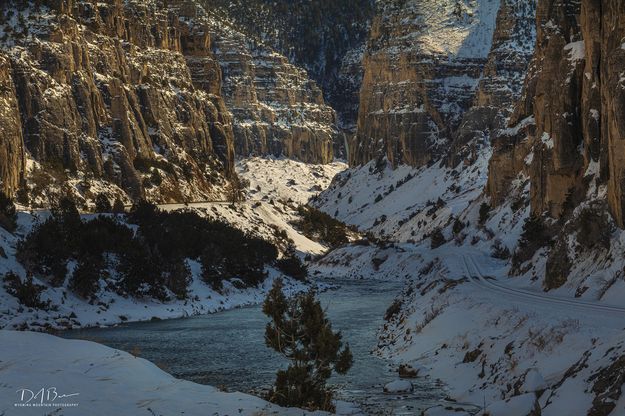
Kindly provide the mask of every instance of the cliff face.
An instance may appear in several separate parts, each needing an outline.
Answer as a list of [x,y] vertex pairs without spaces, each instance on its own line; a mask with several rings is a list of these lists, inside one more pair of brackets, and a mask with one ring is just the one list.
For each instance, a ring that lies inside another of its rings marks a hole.
[[[501,9],[499,0],[465,1],[439,0],[418,1],[379,1],[364,59],[365,72],[361,91],[357,133],[350,145],[350,164],[362,164],[381,155],[386,156],[394,166],[404,163],[416,166],[421,166],[448,153],[452,142],[458,151],[480,132],[499,126],[506,115],[505,109],[500,116],[499,109],[508,105],[519,92],[513,87],[509,87],[525,70],[523,61],[531,51],[533,32],[526,29],[517,31],[533,19],[533,2],[504,1]],[[467,110],[473,107],[480,107],[467,116]]]
[[23,141],[21,127],[21,118],[18,110],[16,94],[11,75],[12,71],[10,60],[0,54],[0,131],[2,135],[0,142],[0,190],[8,194],[13,194],[18,188],[22,179],[24,168],[24,158]]
[[[538,214],[545,212],[556,218],[563,214],[566,202],[576,203],[583,199],[589,184],[593,178],[604,184],[607,179],[607,197],[611,212],[619,225],[624,226],[625,153],[622,141],[625,126],[623,116],[625,51],[622,47],[622,39],[625,34],[625,5],[618,1],[602,1],[588,0],[565,2],[550,0],[541,0],[538,4],[536,53],[525,82],[524,97],[519,104],[512,120],[512,130],[520,133],[515,137],[502,137],[497,144],[491,165],[488,191],[496,204],[503,199],[512,175],[523,169],[531,179],[531,210]],[[513,151],[527,162],[522,169],[512,165],[512,158],[507,157]]]
[[335,112],[325,104],[320,88],[306,76],[305,71],[290,64],[286,58],[236,32],[194,1],[186,0],[107,0],[54,0],[45,6],[27,5],[21,2],[5,4],[0,11],[5,17],[0,22],[0,98],[2,105],[0,116],[0,182],[3,190],[13,195],[20,188],[31,197],[29,203],[45,205],[56,193],[69,191],[88,201],[101,192],[124,199],[148,198],[158,202],[166,202],[220,198],[223,187],[233,173],[235,146],[240,155],[286,155],[308,162],[327,163],[344,140],[337,130]]
[[262,45],[256,44],[240,33],[216,21],[211,27],[212,47],[223,71],[223,95],[227,105],[233,115],[236,154],[243,156],[271,154],[277,156],[283,155],[312,163],[330,163],[334,156],[334,145],[339,146],[343,140],[336,126],[336,116],[334,110],[325,104],[321,89],[307,75],[305,71],[289,63],[287,58]]
[[368,36],[370,23],[375,9],[373,0],[201,0],[211,11],[228,20],[240,31],[249,37],[262,42],[284,55],[293,63],[306,69],[310,77],[322,87],[326,101],[336,110],[338,123],[341,129],[351,132],[355,129],[362,73],[362,50]]
[[[169,10],[151,2],[112,0],[108,2],[82,1],[57,1],[49,10],[45,6],[38,10],[8,6],[3,12],[11,16],[1,30],[6,33],[2,59],[3,98],[10,104],[3,107],[3,158],[2,181],[6,190],[15,191],[16,178],[24,174],[19,130],[23,131],[23,144],[36,168],[27,172],[27,187],[35,194],[68,184],[74,179],[81,182],[76,188],[86,198],[102,186],[113,187],[111,193],[125,192],[133,198],[147,197],[159,201],[168,201],[207,197],[213,193],[220,176],[227,177],[233,173],[233,135],[230,116],[220,95],[220,69],[211,52],[208,32],[200,20],[187,24],[183,18],[189,6],[177,1]],[[191,78],[191,66],[203,68],[202,80]]]
[[488,142],[502,133],[520,96],[529,61],[532,59],[536,35],[535,28],[536,1],[502,0],[499,7],[492,44],[472,105],[463,115],[461,124],[453,133],[453,141],[449,157],[452,167],[462,160],[473,161],[477,145]]
[[[536,51],[526,81],[524,96],[517,108],[513,121],[518,122],[532,116],[531,129],[529,150],[531,154],[526,158],[528,165],[531,184],[531,201],[533,210],[540,213],[547,211],[554,215],[558,215],[567,196],[580,181],[584,172],[584,160],[578,149],[583,140],[581,128],[582,119],[581,92],[583,87],[584,45],[581,39],[581,30],[577,23],[580,12],[580,2],[541,1],[538,5],[537,14],[537,34]],[[494,195],[494,200],[499,200],[502,195]]]

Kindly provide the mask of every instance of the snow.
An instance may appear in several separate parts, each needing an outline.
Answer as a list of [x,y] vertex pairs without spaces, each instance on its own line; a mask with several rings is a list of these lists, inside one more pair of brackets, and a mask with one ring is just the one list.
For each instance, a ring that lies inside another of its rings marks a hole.
[[585,59],[585,45],[583,40],[578,41],[569,43],[564,46],[564,50],[569,53],[569,59],[574,63]]
[[550,134],[546,132],[544,132],[541,137],[540,140],[546,147],[548,149],[553,149],[554,147],[554,141]]
[[533,394],[523,394],[525,395],[516,396],[508,400],[500,401],[494,403],[488,406],[484,412],[478,413],[478,415],[501,416],[526,416],[531,413],[534,408],[534,405],[536,401],[536,396]]
[[[529,180],[523,173],[515,178],[503,204],[491,210],[484,224],[478,225],[480,206],[489,201],[483,194],[490,148],[479,148],[475,163],[448,168],[438,164],[418,169],[400,165],[396,170],[373,163],[341,173],[327,190],[312,202],[321,209],[377,237],[380,241],[342,247],[326,255],[311,268],[318,273],[356,278],[405,279],[405,290],[398,298],[400,310],[380,332],[380,340],[376,353],[399,363],[425,367],[427,376],[442,380],[451,398],[468,411],[486,405],[488,415],[527,415],[539,400],[543,416],[585,413],[592,407],[595,396],[593,375],[603,371],[625,353],[625,336],[622,331],[625,314],[625,283],[621,276],[625,263],[619,255],[625,248],[625,232],[618,230],[611,236],[611,250],[586,253],[577,251],[568,280],[561,288],[547,292],[542,289],[547,251],[539,250],[521,275],[509,278],[510,260],[493,258],[492,253],[495,242],[514,251],[529,213]],[[587,170],[591,183],[588,196],[590,201],[605,198],[605,187],[592,185],[600,165],[592,160]],[[439,227],[448,242],[432,249],[429,234]],[[544,135],[536,141],[552,149],[554,138]],[[425,414],[455,414],[437,406]],[[625,414],[625,400],[620,400],[613,414]],[[457,219],[465,225],[458,233],[452,229]],[[574,212],[578,213],[590,202],[585,202]]]
[[498,0],[482,0],[471,2],[452,2],[445,0],[431,0],[425,1],[411,0],[402,6],[401,14],[393,15],[392,19],[398,19],[407,29],[393,41],[394,49],[397,53],[406,48],[418,50],[423,53],[447,55],[451,58],[486,58],[490,50],[499,4]]
[[[0,328],[26,328],[42,330],[46,327],[62,329],[76,327],[113,325],[128,321],[143,321],[155,318],[166,319],[205,314],[261,302],[276,277],[284,277],[277,270],[269,268],[267,280],[259,287],[242,289],[235,287],[234,282],[225,282],[224,290],[217,292],[201,280],[201,265],[195,261],[187,260],[192,274],[188,299],[164,302],[148,299],[127,298],[104,289],[99,295],[99,303],[92,304],[76,296],[64,286],[53,287],[35,275],[33,280],[46,288],[42,295],[42,301],[50,300],[55,307],[48,310],[40,310],[21,307],[16,298],[8,294],[0,281],[0,302],[2,309],[0,316]],[[297,220],[297,207],[321,190],[328,186],[335,174],[345,168],[345,164],[340,162],[327,165],[306,164],[288,159],[260,158],[238,161],[237,170],[241,177],[250,181],[249,199],[234,206],[228,203],[214,202],[183,204],[168,204],[160,207],[165,210],[190,209],[201,215],[226,221],[234,226],[271,241],[275,239],[276,229],[285,231],[302,257],[306,255],[319,255],[328,250],[325,246],[302,235],[292,223]],[[45,210],[32,213],[19,212],[19,226],[16,234],[11,234],[0,227],[0,246],[9,258],[0,260],[0,275],[13,271],[24,277],[25,271],[15,258],[16,245],[20,238],[28,233],[33,225],[49,214]],[[293,292],[304,290],[308,286],[290,279],[285,279],[288,291]],[[84,215],[88,219],[94,215]],[[279,172],[291,172],[286,175]]]
[[[176,379],[148,361],[125,352],[87,341],[61,339],[48,334],[0,330],[0,393],[0,413],[4,415],[41,415],[43,411],[50,414],[101,416],[139,414],[168,415],[178,414],[203,416],[208,415],[305,415],[310,413],[300,409],[281,408],[256,397],[240,393],[225,393],[213,387]],[[22,401],[22,388],[37,392],[44,388],[44,396],[28,401],[31,396],[27,391]],[[52,393],[48,401],[48,391],[58,393],[58,397]],[[34,405],[30,407],[16,407],[22,405]],[[315,412],[319,415],[328,413]]]
[[525,376],[525,380],[521,389],[522,391],[530,393],[531,392],[535,392],[540,390],[544,390],[547,386],[547,384],[544,379],[542,375],[538,369],[533,368],[528,371]]
[[384,392],[389,393],[401,393],[412,392],[414,389],[414,387],[410,381],[406,380],[397,380],[387,383],[384,387]]

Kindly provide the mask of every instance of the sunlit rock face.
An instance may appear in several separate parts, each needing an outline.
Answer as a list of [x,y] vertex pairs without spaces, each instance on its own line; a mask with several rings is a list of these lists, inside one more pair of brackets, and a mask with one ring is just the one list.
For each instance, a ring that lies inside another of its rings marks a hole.
[[583,199],[593,178],[600,183],[607,183],[607,198],[612,215],[620,226],[624,226],[625,210],[625,160],[623,108],[623,85],[625,78],[625,51],[622,47],[622,39],[625,34],[625,6],[622,2],[589,0],[565,2],[550,0],[538,0],[536,51],[526,78],[523,95],[511,120],[511,134],[502,136],[496,143],[490,171],[488,191],[494,202],[502,201],[512,176],[523,170],[531,180],[531,206],[534,213],[540,214],[545,212],[556,218],[562,215],[566,204],[573,205]]
[[[206,22],[202,19],[188,20],[183,17],[197,10],[186,2],[169,1],[169,8],[158,2],[112,0],[107,2],[83,1],[58,1],[47,7],[7,5],[3,12],[14,16],[3,23],[1,78],[3,84],[2,97],[8,104],[2,114],[2,176],[3,189],[15,192],[17,177],[26,177],[24,187],[36,194],[39,187],[51,190],[64,184],[75,187],[86,199],[98,188],[127,195],[135,199],[145,197],[160,201],[170,201],[206,197],[214,193],[215,187],[233,172],[234,140],[230,116],[220,95],[221,81],[220,68],[212,53]],[[27,172],[19,151],[23,146],[31,163]],[[197,68],[203,69],[199,78]]]

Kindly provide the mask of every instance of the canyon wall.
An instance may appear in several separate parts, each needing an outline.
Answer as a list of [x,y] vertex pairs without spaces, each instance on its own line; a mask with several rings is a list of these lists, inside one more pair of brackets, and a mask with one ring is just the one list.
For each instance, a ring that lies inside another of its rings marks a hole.
[[526,64],[533,48],[534,33],[532,29],[535,5],[534,1],[504,0],[458,1],[454,0],[402,1],[379,1],[363,63],[365,71],[361,92],[357,132],[350,145],[350,164],[357,165],[384,155],[393,165],[406,164],[419,167],[446,156],[455,164],[469,154],[467,146],[474,138],[489,136],[489,131],[501,127],[509,114],[511,105],[520,93],[520,87],[516,87],[526,70]]
[[368,36],[370,23],[375,9],[375,0],[318,0],[314,1],[292,0],[201,0],[211,11],[227,20],[248,38],[264,43],[288,58],[290,62],[306,69],[310,77],[316,81],[322,89],[326,102],[336,110],[339,127],[349,133],[354,133],[358,109],[359,95],[363,69],[361,64],[363,48]]
[[[185,12],[177,4],[168,9],[149,2],[111,0],[107,2],[83,1],[56,1],[51,8],[25,9],[21,6],[7,6],[3,13],[13,16],[4,22],[2,31],[6,34],[2,54],[3,95],[12,110],[2,116],[2,124],[11,128],[3,131],[3,153],[12,155],[3,159],[2,182],[6,191],[15,192],[16,177],[26,176],[26,185],[37,197],[67,185],[74,187],[85,199],[105,188],[114,193],[123,191],[133,199],[147,197],[161,202],[210,197],[217,185],[233,173],[234,139],[230,116],[220,95],[220,68],[211,51],[208,32],[200,22],[186,23],[180,18]],[[33,162],[27,172],[19,159],[19,129],[23,135],[23,145]],[[190,64],[204,68],[205,79],[195,83],[190,72]]]
[[324,102],[322,91],[313,80],[309,79],[305,71],[289,63],[287,58],[262,45],[255,42],[220,22],[213,22],[210,28],[213,50],[221,66],[223,75],[223,95],[227,105],[233,115],[236,154],[240,156],[267,155],[285,156],[312,163],[328,163],[333,160],[335,146],[341,146],[344,135],[338,131],[335,111]]
[[0,128],[0,185],[10,195],[20,194],[23,204],[45,205],[57,195],[68,192],[87,201],[102,193],[128,201],[145,198],[160,202],[176,202],[222,198],[224,186],[234,173],[235,147],[241,155],[284,155],[308,162],[325,163],[333,159],[335,144],[340,146],[343,140],[336,126],[336,114],[324,101],[321,91],[303,70],[288,63],[286,58],[234,31],[193,0],[106,0],[55,0],[42,5],[11,1],[2,6],[0,24]]
[[[490,168],[488,192],[495,204],[503,200],[513,174],[524,171],[530,177],[531,203],[532,211],[537,214],[546,213],[555,218],[564,215],[566,206],[574,206],[584,199],[588,186],[594,178],[599,184],[607,184],[607,198],[611,212],[617,223],[622,227],[625,219],[625,160],[624,123],[625,51],[622,47],[622,40],[625,35],[625,5],[618,1],[587,0],[564,2],[553,0],[540,0],[538,4],[536,52],[525,81],[523,98],[519,103],[513,116],[510,130],[518,134],[499,137],[496,142]],[[517,163],[522,158],[525,164]]]

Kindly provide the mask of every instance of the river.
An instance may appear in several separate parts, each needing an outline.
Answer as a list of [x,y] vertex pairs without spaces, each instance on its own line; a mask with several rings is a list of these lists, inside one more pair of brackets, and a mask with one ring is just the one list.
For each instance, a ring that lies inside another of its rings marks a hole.
[[[119,349],[131,352],[155,363],[176,377],[200,383],[214,385],[231,391],[254,392],[270,386],[274,381],[276,369],[287,365],[283,358],[265,346],[263,337],[266,320],[259,305],[211,314],[180,319],[126,324],[111,328],[96,328],[63,332],[62,337],[88,339]],[[401,289],[402,283],[370,280],[332,280],[340,287],[318,294],[335,329],[341,330],[344,341],[349,343],[354,357],[354,365],[347,375],[333,377],[329,382],[337,387],[336,398],[355,403],[367,414],[400,415],[418,415],[424,409],[440,402],[443,396],[442,388],[430,380],[421,378],[412,380],[415,388],[413,393],[398,395],[385,394],[382,390],[383,385],[398,378],[394,366],[371,353],[377,343],[377,331],[383,323],[384,312]]]

